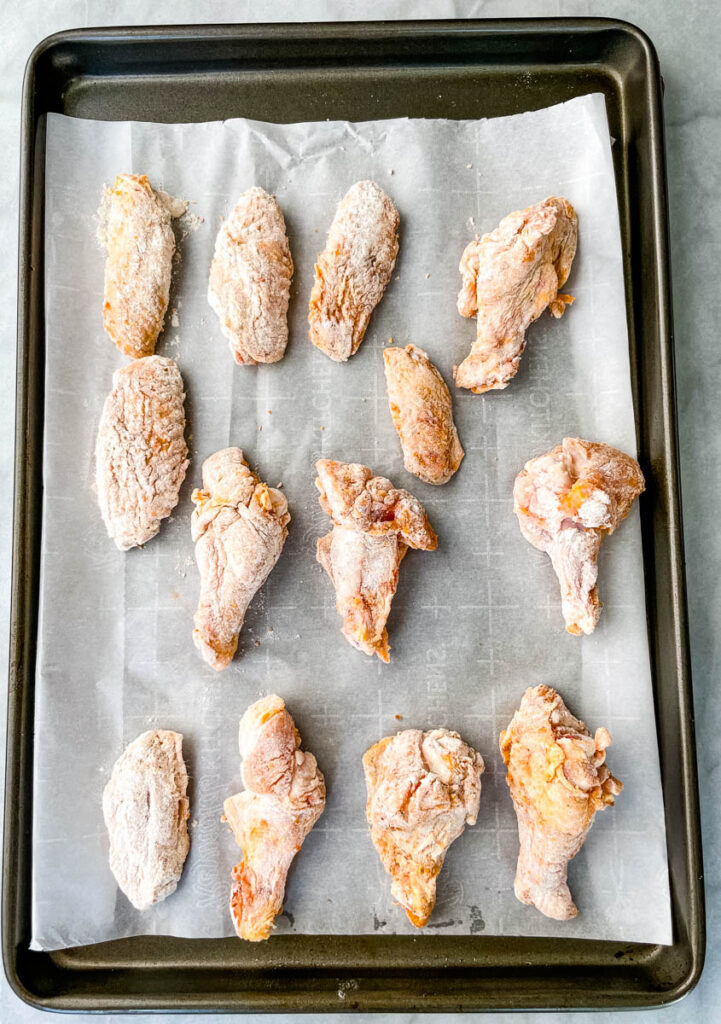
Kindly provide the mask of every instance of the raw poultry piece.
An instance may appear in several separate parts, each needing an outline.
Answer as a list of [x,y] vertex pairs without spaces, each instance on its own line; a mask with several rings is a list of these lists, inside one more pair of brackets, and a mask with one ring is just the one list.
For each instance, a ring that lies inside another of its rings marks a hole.
[[167,517],[176,506],[188,464],[185,438],[184,384],[177,366],[171,358],[150,356],[130,363],[113,373],[113,390],[104,403],[96,443],[96,485],[100,509],[109,535],[121,551],[144,544],[158,533],[162,519]]
[[547,453],[529,461],[518,475],[514,487],[514,508],[524,537],[535,547],[546,552],[550,557],[561,588],[562,610],[568,632],[575,635],[592,633],[599,618],[601,606],[597,593],[598,553],[604,535],[611,534],[628,514],[635,499],[646,487],[639,464],[635,459],[605,444],[565,437],[562,443]]
[[153,730],[142,734],[130,744],[116,762],[103,794],[103,814],[110,841],[109,863],[119,887],[137,909],[144,910],[173,893],[181,876],[189,845],[188,827],[189,805],[186,794],[188,778],[182,754],[182,735],[173,731]]
[[474,825],[478,814],[484,765],[481,755],[463,741],[457,733],[442,728],[426,732],[410,729],[381,740],[367,751],[363,758],[368,798],[366,812],[372,839],[384,866],[392,878],[391,894],[403,907],[414,926],[423,928],[431,914],[436,900],[436,880],[450,844],[461,835],[466,824]]
[[505,388],[516,373],[526,342],[525,331],[548,307],[553,317],[560,318],[572,298],[559,292],[569,275],[577,244],[577,217],[571,204],[562,197],[549,197],[544,201],[506,216],[494,231],[469,243],[462,256],[459,268],[463,281],[458,300],[458,311],[465,317],[477,316],[477,338],[468,357],[453,371],[457,385],[477,393]]
[[310,340],[334,361],[345,361],[356,352],[363,339],[372,312],[380,301],[392,275],[398,250],[399,215],[392,201],[378,185],[371,181],[360,181],[351,187],[339,205],[329,231],[325,249],[318,257],[309,310]]
[[210,272],[208,299],[211,306],[218,315],[223,333],[228,338],[235,361],[240,364],[273,363],[283,358],[288,338],[287,314],[291,281],[294,269],[290,252],[283,213],[275,198],[258,186],[243,192],[236,206],[221,226],[216,240],[214,257]]
[[507,729],[500,734],[500,749],[507,768],[507,779],[518,821],[520,846],[514,890],[520,902],[533,905],[547,917],[564,921],[578,914],[567,884],[567,864],[580,850],[597,812],[612,804],[623,785],[612,776],[605,762],[605,751],[612,741],[605,727],[597,729],[593,738],[585,725],[568,711],[561,696],[552,688],[541,685],[527,689]]
[[320,506],[331,518],[333,525],[331,532],[317,541],[317,560],[327,572],[336,590],[336,607],[343,620],[343,634],[352,646],[370,655],[376,654],[384,663],[389,661],[388,635],[385,626],[398,581],[399,565],[409,547],[424,550],[436,550],[437,538],[419,501],[405,490],[396,489],[387,478],[375,476],[367,466],[320,459],[316,464]]
[[205,460],[202,471],[203,489],[193,491],[192,537],[201,580],[199,605],[195,615],[193,638],[205,661],[216,670],[222,670],[230,664],[237,649],[239,633],[248,607],[255,594],[265,581],[281,554],[290,520],[286,499],[280,491],[261,482],[249,468],[240,449],[234,447],[221,450]]
[[423,350],[409,344],[406,348],[392,347],[384,350],[385,373],[391,414],[403,448],[405,468],[425,482],[438,485],[446,483],[457,470],[464,455],[453,419],[451,396],[442,376]]
[[326,795],[324,778],[312,753],[300,750],[300,736],[281,698],[271,695],[256,702],[247,709],[240,722],[239,744],[242,761],[242,779],[246,790],[224,801],[224,819],[231,825],[236,841],[243,851],[243,860],[233,868],[230,908],[237,935],[249,941],[261,941],[268,938],[274,928],[274,920],[282,911],[287,874],[293,859],[324,810]]
[[155,191],[145,175],[119,174],[112,187],[105,190],[101,212],[102,231],[107,251],[103,315],[105,329],[120,350],[128,356],[141,357],[152,354],[163,325],[168,303],[175,239],[171,224],[172,218],[184,212],[185,204],[174,201],[164,193]]

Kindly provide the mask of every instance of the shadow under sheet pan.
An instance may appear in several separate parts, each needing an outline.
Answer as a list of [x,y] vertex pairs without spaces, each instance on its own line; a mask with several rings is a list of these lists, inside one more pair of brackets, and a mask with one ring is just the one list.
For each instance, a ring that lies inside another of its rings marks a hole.
[[[3,957],[10,984],[23,999],[46,1010],[321,1011],[341,1010],[434,1011],[569,1008],[626,1008],[661,1005],[682,997],[697,981],[702,968],[705,938],[699,818],[686,618],[675,413],[661,82],[656,54],[646,36],[628,24],[600,19],[569,19],[206,27],[198,26],[72,31],[53,36],[38,45],[28,64],[23,99],[14,550],[3,881]],[[612,136],[622,232],[638,449],[649,490],[642,507],[647,602],[667,832],[674,938],[670,946],[556,939],[464,936],[279,936],[267,944],[140,937],[49,953],[30,951],[34,687],[41,538],[44,358],[45,352],[43,280],[44,115],[50,110],[84,118],[178,122],[244,117],[272,122],[407,117],[482,118],[536,109],[594,91],[605,93]]]

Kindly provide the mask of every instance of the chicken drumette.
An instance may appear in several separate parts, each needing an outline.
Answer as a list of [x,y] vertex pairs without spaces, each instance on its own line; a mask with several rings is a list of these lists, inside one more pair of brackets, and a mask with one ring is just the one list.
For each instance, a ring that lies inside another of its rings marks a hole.
[[559,920],[570,919],[578,914],[567,884],[567,864],[580,850],[597,811],[611,805],[623,786],[605,766],[605,751],[612,741],[606,729],[600,727],[592,737],[583,723],[569,712],[559,694],[550,687],[541,685],[527,690],[507,729],[500,736],[500,750],[508,768],[507,779],[517,816],[520,846],[514,890],[520,902],[533,905],[546,916]]
[[562,609],[568,632],[577,635],[592,633],[599,618],[601,606],[597,595],[598,553],[604,535],[611,534],[628,514],[635,499],[645,488],[643,474],[635,459],[607,445],[566,437],[562,443],[547,453],[529,461],[517,477],[514,486],[514,507],[524,537],[535,547],[548,553],[561,586]]
[[232,661],[247,608],[258,589],[262,586],[281,554],[290,520],[286,499],[280,491],[260,482],[248,467],[239,448],[228,448],[215,453],[203,463],[203,490],[193,491],[192,499],[196,506],[192,516],[192,537],[196,544],[195,553],[201,579],[201,593],[195,617],[194,641],[206,662],[217,670],[223,670]]
[[506,216],[494,231],[469,243],[464,252],[459,267],[463,280],[458,299],[458,311],[465,317],[477,316],[477,338],[469,355],[455,370],[456,384],[477,393],[505,388],[516,373],[526,343],[525,331],[548,307],[554,317],[560,318],[572,297],[558,293],[569,275],[577,244],[577,217],[571,204],[562,197],[549,197],[544,201]]
[[391,737],[384,738],[365,753],[363,760],[368,795],[366,813],[373,842],[384,866],[392,878],[391,894],[404,908],[411,922],[417,927],[424,926],[432,913],[436,896],[436,880],[450,844],[461,835],[466,824],[475,825],[479,808],[481,789],[480,777],[484,769],[482,756],[463,741],[457,733],[442,728],[426,732],[410,729]]
[[224,814],[244,855],[242,861],[234,867],[230,907],[238,937],[252,941],[262,941],[271,934],[275,919],[282,911],[287,873],[291,863],[325,807],[325,782],[312,753],[300,750],[300,736],[281,698],[272,695],[258,701],[247,709],[240,722],[239,739],[244,791],[224,801]]
[[343,633],[350,644],[370,655],[376,654],[385,662],[389,661],[388,635],[385,626],[398,581],[399,565],[409,547],[425,550],[435,550],[438,540],[419,501],[405,490],[395,488],[387,478],[375,476],[367,466],[321,459],[316,465],[318,473],[316,484],[320,492],[320,504],[334,522],[331,532],[317,541],[317,559],[327,572],[336,589],[336,607],[343,620]]

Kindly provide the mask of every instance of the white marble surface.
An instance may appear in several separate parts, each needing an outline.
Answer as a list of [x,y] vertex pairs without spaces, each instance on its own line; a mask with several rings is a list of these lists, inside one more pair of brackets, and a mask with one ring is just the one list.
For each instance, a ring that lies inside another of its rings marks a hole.
[[[718,875],[721,814],[713,795],[721,762],[717,740],[721,719],[713,681],[721,655],[716,623],[721,619],[721,592],[717,580],[721,538],[715,527],[715,511],[721,503],[721,429],[718,425],[717,332],[721,314],[718,274],[721,228],[721,77],[718,73],[718,54],[721,50],[721,7],[698,0],[683,4],[649,0],[642,5],[626,0],[540,0],[511,3],[500,0],[428,0],[424,3],[395,0],[328,0],[284,0],[261,4],[250,0],[31,0],[0,0],[0,151],[6,156],[0,181],[0,335],[0,489],[7,509],[12,486],[18,161],[21,80],[25,61],[35,43],[56,30],[86,26],[132,24],[357,19],[385,19],[419,17],[608,16],[633,21],[649,33],[659,52],[666,88],[665,93],[682,471],[688,583],[703,822],[709,940],[705,972],[696,990],[680,1004],[648,1013],[623,1015],[623,1021],[693,1022],[717,1020],[721,991],[721,894]],[[7,663],[7,622],[9,603],[10,521],[0,516],[0,666]],[[27,1024],[43,1019],[42,1014],[21,1004],[0,976],[0,1022]],[[419,1014],[369,1016],[368,1020],[407,1024]],[[515,1013],[501,1019],[540,1022],[549,1017]],[[599,1015],[568,1014],[568,1022],[599,1021]],[[139,1021],[141,1017],[107,1016],[96,1020]],[[427,1016],[428,1021],[449,1022],[454,1015]],[[477,1017],[479,1021],[501,1020],[500,1015]],[[226,1019],[188,1016],[187,1021]],[[4,724],[0,733],[0,754],[4,749]],[[66,1021],[82,1021],[82,1015],[68,1015]],[[342,1015],[330,1014],[324,1019],[341,1021]]]

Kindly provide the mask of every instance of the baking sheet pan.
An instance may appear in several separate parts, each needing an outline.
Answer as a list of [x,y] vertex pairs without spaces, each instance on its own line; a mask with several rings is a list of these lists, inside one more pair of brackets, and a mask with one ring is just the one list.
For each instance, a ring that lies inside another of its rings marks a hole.
[[[649,607],[667,820],[677,942],[668,948],[606,944],[462,937],[436,939],[432,949],[405,936],[364,938],[282,937],[260,950],[242,950],[222,944],[162,940],[164,969],[152,986],[141,968],[125,975],[123,991],[94,990],[104,972],[128,963],[143,964],[154,947],[150,938],[55,954],[43,961],[45,991],[37,991],[41,957],[22,948],[27,909],[26,851],[12,841],[26,829],[29,739],[19,728],[31,718],[38,523],[25,515],[26,529],[16,531],[15,623],[18,640],[12,648],[11,720],[4,914],[13,916],[14,947],[5,927],[5,952],[18,988],[44,1005],[95,1008],[173,1006],[182,963],[183,1005],[204,1008],[446,1008],[515,1005],[641,1005],[673,998],[692,983],[700,970],[702,935],[695,786],[680,558],[669,342],[658,79],[653,55],[641,34],[613,23],[583,22],[570,27],[549,23],[307,27],[153,31],[65,35],[48,45],[31,65],[26,107],[30,120],[25,169],[27,244],[41,256],[39,175],[28,158],[42,155],[35,132],[42,127],[34,102],[84,116],[189,120],[244,115],[275,119],[267,104],[279,101],[283,120],[367,116],[367,102],[373,101],[373,115],[480,117],[540,106],[598,86],[607,95],[612,133],[620,142],[616,171],[623,231],[630,257],[626,262],[627,286],[634,286],[631,327],[639,450],[654,485],[644,525]],[[42,290],[32,272],[22,275],[20,443],[25,456],[39,453],[38,393],[27,374],[42,357]],[[17,498],[21,514],[38,505],[39,472],[20,459]],[[549,976],[549,960],[579,976],[573,995],[558,975]],[[643,259],[659,264],[659,279],[640,278]],[[512,973],[514,981],[499,992],[493,981],[500,970]],[[186,87],[181,100],[168,109],[170,83]],[[428,974],[433,962],[455,965],[435,979]],[[559,67],[549,58],[555,44],[568,61]],[[258,90],[270,74],[274,81],[273,96]],[[274,985],[293,967],[293,984]]]

